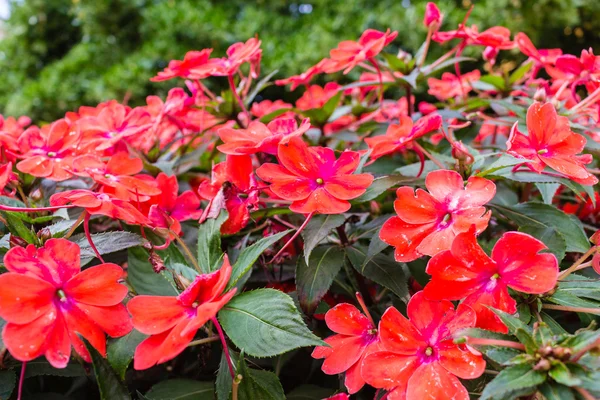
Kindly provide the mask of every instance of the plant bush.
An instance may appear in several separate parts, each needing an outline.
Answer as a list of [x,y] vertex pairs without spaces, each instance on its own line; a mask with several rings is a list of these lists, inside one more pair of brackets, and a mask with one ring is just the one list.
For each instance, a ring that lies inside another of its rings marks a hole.
[[[276,80],[261,64],[269,55],[258,36],[233,44],[223,53],[211,48],[189,51],[154,74],[150,82],[179,82],[166,96],[148,96],[144,105],[131,107],[114,100],[77,108],[51,123],[32,125],[30,117],[0,117],[0,221],[2,225],[0,291],[3,357],[0,372],[0,398],[201,399],[533,399],[593,399],[599,397],[600,240],[597,177],[600,58],[587,49],[574,56],[558,48],[538,49],[526,34],[498,26],[480,31],[468,21],[473,8],[449,21],[433,2],[423,9],[424,43],[413,53],[396,49],[397,31],[366,29],[358,40],[341,40],[326,57],[300,74]],[[275,86],[299,93],[295,102],[259,98]],[[81,34],[93,35],[123,21],[116,15]]]

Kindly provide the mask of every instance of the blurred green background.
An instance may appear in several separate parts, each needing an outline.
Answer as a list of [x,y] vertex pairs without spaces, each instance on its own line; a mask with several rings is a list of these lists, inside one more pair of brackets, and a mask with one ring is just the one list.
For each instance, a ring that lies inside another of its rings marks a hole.
[[[10,17],[0,24],[0,113],[7,115],[29,115],[37,122],[53,120],[81,105],[93,105],[110,98],[127,99],[130,105],[142,104],[148,94],[164,94],[173,85],[182,85],[181,81],[153,83],[147,80],[174,58],[181,59],[187,50],[213,47],[213,56],[222,56],[229,45],[258,34],[263,43],[263,73],[279,69],[278,78],[299,73],[325,56],[341,40],[356,39],[365,28],[385,29],[389,27],[400,32],[395,44],[408,51],[415,51],[426,35],[421,23],[426,0],[304,0],[299,1],[273,0],[252,1],[232,0],[1,0],[10,3]],[[514,32],[525,31],[539,47],[560,47],[568,52],[579,54],[580,50],[598,44],[600,37],[600,0],[482,0],[474,2],[475,8],[469,21],[482,29],[495,25],[505,25]],[[438,4],[445,16],[443,30],[454,29],[472,3],[468,0],[439,0]],[[285,89],[271,88],[270,96],[282,96]],[[438,45],[433,51],[442,52]]]

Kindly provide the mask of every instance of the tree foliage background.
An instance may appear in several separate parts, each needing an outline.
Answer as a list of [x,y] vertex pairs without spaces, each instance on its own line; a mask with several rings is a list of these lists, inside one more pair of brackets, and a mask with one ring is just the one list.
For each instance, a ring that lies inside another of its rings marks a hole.
[[[173,83],[152,83],[147,80],[167,64],[168,60],[182,58],[188,49],[214,48],[214,55],[221,56],[230,44],[258,34],[263,43],[265,58],[263,69],[268,73],[278,68],[278,77],[299,73],[326,55],[342,39],[356,39],[365,28],[385,29],[391,27],[399,31],[399,41],[405,50],[414,51],[424,33],[420,22],[426,0],[304,0],[299,2],[284,0],[93,0],[12,0],[10,18],[1,25],[4,37],[0,42],[0,113],[7,115],[29,115],[37,122],[50,121],[83,104],[93,105],[110,98],[124,99],[133,105],[140,104],[149,93],[164,94]],[[598,42],[600,30],[600,1],[594,0],[479,0],[469,20],[483,29],[500,23],[515,32],[525,31],[540,48],[561,47],[564,51],[577,54],[580,50]],[[443,10],[466,9],[473,3],[468,0],[441,0],[437,3]],[[449,12],[444,22],[444,29],[453,29],[464,12]],[[271,88],[272,93],[284,88]]]

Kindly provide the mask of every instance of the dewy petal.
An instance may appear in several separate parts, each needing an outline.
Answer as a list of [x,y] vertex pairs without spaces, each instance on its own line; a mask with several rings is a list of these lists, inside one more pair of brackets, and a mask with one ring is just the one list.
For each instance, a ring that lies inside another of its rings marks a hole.
[[[481,285],[478,279],[480,274],[475,270],[469,268],[471,263],[465,263],[453,256],[450,251],[444,251],[437,254],[430,259],[427,265],[426,272],[432,276],[430,282],[425,286],[424,291],[426,297],[432,300],[458,300],[462,299],[467,295],[477,290]],[[464,257],[469,257],[466,253]],[[458,236],[454,241],[458,240]]]
[[311,193],[306,199],[295,201],[290,205],[290,210],[297,213],[306,214],[314,212],[325,214],[340,214],[349,210],[351,206],[348,201],[338,199],[329,194],[322,186]]
[[402,355],[397,353],[385,351],[381,351],[372,353],[366,356],[362,363],[361,370],[362,376],[367,383],[376,388],[382,388],[388,390],[403,386],[405,387],[409,379],[415,372],[419,366],[420,362],[416,355]]
[[68,296],[77,302],[99,306],[112,306],[121,302],[126,296],[128,292],[127,287],[116,282],[123,276],[123,271],[121,267],[115,264],[108,263],[88,268],[73,277],[64,285],[63,289]]
[[433,256],[441,251],[449,250],[456,236],[456,234],[451,225],[444,228],[437,227],[425,237],[417,247],[418,253],[426,255]]
[[86,361],[90,362],[91,360],[88,350],[78,335],[83,336],[101,355],[106,356],[106,337],[104,331],[81,310],[75,306],[71,306],[68,308],[61,310],[66,323],[69,336],[72,344],[78,354],[82,356]]
[[507,333],[508,329],[488,306],[492,307],[511,314],[516,313],[516,301],[510,297],[506,285],[497,282],[495,287],[486,289],[482,289],[466,297],[462,304],[469,306],[477,313],[476,325],[477,327],[503,333]]
[[386,350],[401,354],[412,355],[417,353],[420,348],[426,344],[424,338],[412,322],[407,319],[394,307],[389,307],[381,318],[379,325],[379,335],[381,343],[381,347]]
[[422,254],[417,251],[417,248],[423,239],[435,229],[435,223],[425,224],[420,224],[416,225],[407,223],[398,217],[391,217],[383,225],[379,235],[381,240],[395,247],[395,260],[401,262],[408,262],[419,258]]
[[412,296],[407,305],[407,315],[409,316],[411,324],[415,327],[423,338],[433,340],[438,328],[454,317],[454,306],[449,300],[433,301],[426,298],[424,292],[421,291]]
[[50,333],[46,338],[46,344],[44,354],[50,364],[55,368],[65,368],[70,360],[71,350],[71,341],[64,317],[59,313]]
[[50,284],[35,277],[9,272],[0,275],[0,316],[9,322],[20,324],[25,324],[29,323],[54,309],[52,301],[55,293],[55,288]]
[[362,376],[361,371],[362,361],[360,360],[346,370],[344,382],[349,394],[354,394],[361,390],[365,383],[365,381]]
[[467,390],[455,376],[447,371],[437,362],[432,362],[427,364],[422,364],[412,375],[408,382],[406,396],[407,399],[431,400],[469,400],[470,398]]
[[467,185],[462,193],[461,192],[459,203],[461,208],[482,206],[492,200],[496,192],[496,186],[491,180],[479,177],[473,176],[468,179]]
[[458,345],[454,344],[452,338],[439,344],[437,348],[439,356],[439,364],[452,374],[457,376],[462,379],[473,379],[477,378],[483,374],[486,364],[482,357],[481,353],[471,350],[467,345]]
[[278,150],[278,156],[280,164],[295,175],[308,178],[317,178],[320,173],[320,169],[314,154],[300,137],[293,137],[288,141],[279,145]]
[[124,305],[120,304],[106,307],[101,307],[79,303],[77,307],[81,310],[105,332],[112,337],[120,337],[125,335],[133,329],[133,325],[128,312]]
[[38,249],[38,260],[59,277],[60,282],[66,282],[72,277],[80,271],[80,247],[75,243],[65,239],[50,239],[44,243],[43,247]]
[[440,202],[450,203],[457,200],[456,196],[464,190],[464,185],[462,177],[458,172],[449,170],[437,170],[429,173],[426,178],[425,183],[427,189],[434,198]]
[[550,137],[553,133],[555,129],[557,120],[557,113],[553,104],[549,103],[544,104],[536,102],[530,106],[527,112],[526,120],[527,126],[531,140],[537,145],[548,143]]
[[539,158],[547,165],[551,168],[569,177],[583,179],[587,177],[589,173],[585,167],[576,159],[572,156],[570,157],[566,156],[562,157],[557,155],[557,156],[546,157],[540,154]]
[[328,327],[333,331],[340,334],[360,336],[366,331],[374,328],[366,316],[361,313],[357,308],[350,304],[346,303],[342,303],[337,305],[328,311],[325,316],[325,320]]
[[394,203],[394,208],[399,217],[405,222],[411,224],[420,224],[431,223],[435,221],[439,218],[439,202],[427,192],[421,189],[414,190],[410,187],[400,187],[397,191],[397,199]]
[[127,308],[132,316],[132,321],[135,328],[139,331],[146,334],[153,335],[163,332],[171,328],[184,319],[188,318],[188,308],[183,306],[176,297],[166,296],[159,296],[137,295],[127,303]]
[[350,200],[358,197],[363,194],[373,181],[374,177],[370,174],[360,174],[356,175],[349,175],[335,176],[327,179],[325,183],[324,188],[334,197],[341,200]]
[[335,335],[327,339],[327,343],[333,348],[333,352],[326,357],[321,368],[323,372],[329,375],[334,375],[344,372],[357,362],[361,357],[366,346],[365,346],[363,338],[356,336]]
[[316,188],[311,180],[297,177],[292,180],[279,181],[271,184],[270,188],[275,194],[283,199],[292,201],[305,200]]
[[55,308],[29,323],[20,325],[8,322],[4,327],[2,336],[4,344],[14,358],[21,361],[29,361],[36,358],[42,354],[57,317],[57,312]]
[[334,163],[332,169],[335,171],[336,175],[341,175],[352,174],[357,168],[359,164],[360,160],[360,153],[353,151],[343,151],[340,156]]

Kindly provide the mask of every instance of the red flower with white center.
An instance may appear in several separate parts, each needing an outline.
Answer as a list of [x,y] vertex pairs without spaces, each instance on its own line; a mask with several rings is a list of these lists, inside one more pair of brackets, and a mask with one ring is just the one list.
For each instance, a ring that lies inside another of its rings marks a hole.
[[464,299],[463,304],[470,306],[477,314],[477,327],[507,333],[508,329],[486,305],[512,314],[516,312],[516,302],[509,294],[507,288],[530,294],[542,294],[553,289],[557,282],[559,270],[556,257],[550,253],[539,253],[547,248],[542,242],[525,233],[515,232],[506,232],[493,247],[491,257],[487,256],[477,242],[475,232],[472,230],[459,234],[452,244],[451,249],[436,254],[428,263],[426,272],[433,277],[424,290],[425,295],[431,300],[457,300]]
[[19,153],[17,157],[23,159],[15,165],[19,171],[38,177],[46,178],[56,181],[62,181],[70,178],[73,176],[70,170],[74,158],[78,153],[78,147],[80,140],[80,135],[65,119],[60,119],[50,124],[45,126],[41,129],[35,126],[33,126],[24,131],[19,138],[18,143]]
[[364,386],[365,382],[360,373],[360,366],[365,356],[374,351],[378,351],[377,340],[377,330],[372,320],[363,314],[353,305],[346,303],[336,305],[325,314],[325,321],[328,327],[337,334],[326,338],[325,342],[331,347],[319,346],[314,349],[312,357],[319,359],[324,358],[322,369],[324,373],[331,375],[345,373],[345,386],[350,394],[356,393]]
[[581,184],[592,185],[598,183],[598,179],[585,168],[585,164],[592,163],[592,156],[588,154],[581,155],[587,140],[582,136],[571,131],[568,118],[558,115],[552,103],[543,104],[536,102],[530,106],[527,112],[527,125],[529,136],[518,131],[517,124],[514,125],[507,143],[507,149],[508,153],[527,160],[527,165],[536,172],[541,173],[547,166]]
[[360,159],[359,153],[352,151],[344,151],[337,160],[333,149],[322,147],[308,147],[300,138],[296,137],[290,139],[287,143],[279,145],[278,154],[280,165],[267,163],[258,168],[256,172],[259,177],[265,181],[271,182],[270,188],[275,194],[283,199],[293,201],[289,208],[294,212],[306,214],[316,213],[329,214],[336,214],[345,212],[350,209],[349,201],[363,194],[373,181],[373,176],[369,174],[352,174],[358,167]]
[[400,187],[397,191],[397,200],[393,203],[397,215],[387,220],[380,231],[380,238],[385,242],[395,247],[395,259],[400,262],[412,261],[424,255],[432,256],[444,250],[448,250],[457,234],[468,231],[475,224],[478,233],[482,232],[487,226],[492,213],[482,207],[494,197],[496,190],[495,183],[482,177],[470,177],[465,186],[459,173],[447,170],[439,170],[428,173],[425,182],[428,192],[421,189],[415,190],[411,187]]
[[369,157],[373,160],[383,156],[397,151],[405,147],[415,140],[433,131],[440,130],[442,123],[442,117],[437,114],[431,114],[418,120],[414,124],[410,117],[404,116],[400,116],[400,124],[393,124],[388,127],[386,134],[365,139],[365,141],[372,151]]
[[112,337],[121,337],[133,329],[127,311],[121,303],[129,291],[126,286],[117,283],[124,273],[120,266],[113,264],[102,264],[80,271],[80,250],[78,245],[65,239],[50,239],[38,250],[32,244],[26,248],[14,247],[5,254],[4,263],[9,272],[0,275],[0,284],[3,288],[0,294],[0,316],[7,321],[2,333],[4,344],[15,358],[21,361],[29,361],[44,355],[54,368],[65,368],[69,361],[72,346],[87,363],[91,361],[89,353],[77,334],[82,336],[103,355],[106,355],[106,334]]
[[389,29],[385,32],[381,32],[373,29],[367,29],[361,36],[358,41],[344,41],[339,43],[337,48],[330,51],[330,61],[326,63],[324,70],[327,74],[343,70],[344,75],[348,73],[355,67],[362,62],[371,60],[381,52],[383,48],[393,41],[396,37],[398,33]]
[[199,329],[210,320],[214,319],[219,310],[236,294],[236,288],[224,292],[230,278],[232,269],[226,254],[221,269],[212,273],[199,275],[179,296],[160,296],[138,295],[128,302],[127,307],[132,316],[133,326],[139,331],[150,336],[138,345],[134,354],[134,369],[143,370],[172,359],[184,351]]
[[186,53],[183,60],[171,60],[169,63],[167,68],[157,74],[157,76],[150,79],[151,81],[156,82],[163,81],[178,77],[186,79],[191,79],[195,80],[199,79],[203,79],[209,76],[214,66],[211,65],[209,61],[212,49],[204,49],[200,51],[190,51]]
[[250,211],[256,208],[259,200],[254,175],[252,161],[251,157],[247,155],[238,156],[232,155],[228,155],[225,162],[219,163],[213,167],[212,178],[210,181],[203,181],[200,185],[198,191],[201,198],[215,202],[222,202],[228,213],[228,218],[221,227],[221,232],[225,234],[233,234],[238,232],[245,227],[250,219]]
[[431,301],[426,299],[422,291],[412,297],[407,306],[408,320],[395,308],[391,307],[384,313],[379,324],[380,351],[367,355],[362,364],[361,373],[366,382],[377,388],[388,390],[387,399],[392,400],[416,399],[421,400],[438,400],[442,399],[469,400],[468,391],[458,379],[475,379],[482,375],[486,364],[481,354],[467,345],[454,343],[453,334],[462,329],[475,326],[476,314],[471,308],[462,304],[455,309],[451,301]]
[[284,142],[293,137],[302,136],[310,127],[310,120],[305,118],[299,128],[295,119],[277,119],[266,125],[258,121],[252,121],[247,128],[243,129],[221,128],[218,133],[224,144],[218,146],[218,150],[229,155],[249,155],[261,152],[269,154],[276,155],[279,143]]

